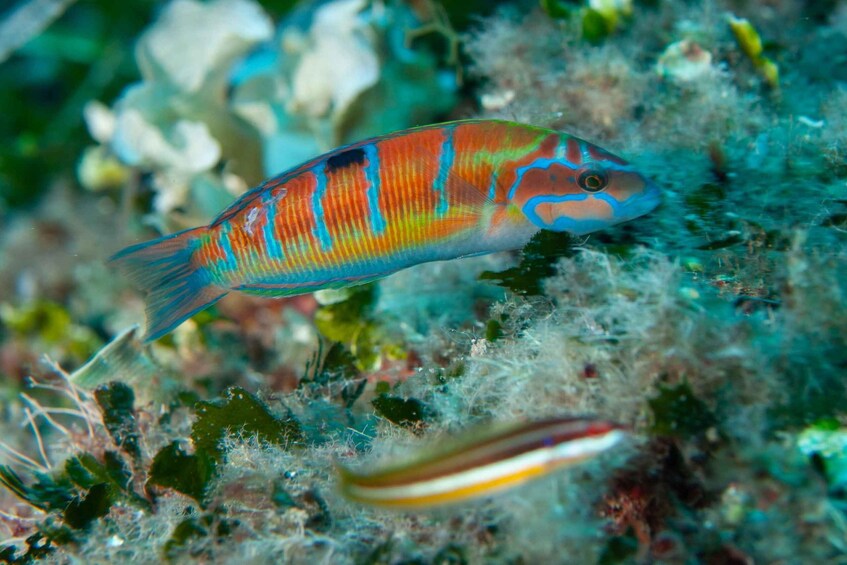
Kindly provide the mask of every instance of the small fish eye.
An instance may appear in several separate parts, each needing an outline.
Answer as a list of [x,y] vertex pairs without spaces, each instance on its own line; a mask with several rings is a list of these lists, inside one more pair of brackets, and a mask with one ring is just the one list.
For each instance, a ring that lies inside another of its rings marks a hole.
[[582,172],[578,178],[578,185],[584,190],[588,192],[598,192],[604,189],[608,184],[608,178],[605,173],[599,170],[591,169]]

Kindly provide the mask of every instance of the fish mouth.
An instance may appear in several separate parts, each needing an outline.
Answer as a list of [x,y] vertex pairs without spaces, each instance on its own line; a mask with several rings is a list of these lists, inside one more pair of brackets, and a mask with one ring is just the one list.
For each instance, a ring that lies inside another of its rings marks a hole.
[[626,219],[632,219],[647,214],[652,211],[662,203],[662,193],[660,188],[655,184],[649,180],[645,182],[645,187],[641,193],[630,198],[626,203]]

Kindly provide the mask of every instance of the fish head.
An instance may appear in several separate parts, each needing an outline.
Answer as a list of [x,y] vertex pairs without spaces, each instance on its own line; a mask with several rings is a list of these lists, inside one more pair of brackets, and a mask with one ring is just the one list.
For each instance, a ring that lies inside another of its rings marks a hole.
[[554,157],[538,159],[525,166],[517,168],[515,184],[511,195],[513,203],[518,206],[528,220],[539,228],[582,235],[642,216],[657,207],[661,199],[660,190],[657,185],[640,173],[626,161],[586,141],[564,134]]

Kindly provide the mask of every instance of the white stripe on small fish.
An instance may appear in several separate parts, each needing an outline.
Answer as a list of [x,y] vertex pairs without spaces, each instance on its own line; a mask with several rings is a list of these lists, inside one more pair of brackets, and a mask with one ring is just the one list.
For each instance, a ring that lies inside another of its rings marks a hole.
[[627,434],[621,427],[609,422],[583,418],[554,418],[544,421],[530,422],[495,432],[470,430],[451,446],[402,466],[360,474],[339,467],[342,490],[349,498],[363,503],[400,508],[433,506],[491,494],[523,483],[559,468],[577,463],[606,450],[620,442]]

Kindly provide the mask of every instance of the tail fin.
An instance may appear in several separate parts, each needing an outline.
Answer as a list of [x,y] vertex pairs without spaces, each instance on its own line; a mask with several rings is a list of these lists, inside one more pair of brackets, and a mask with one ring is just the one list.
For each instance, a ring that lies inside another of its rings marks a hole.
[[110,258],[110,262],[114,264],[130,278],[136,286],[147,293],[146,311],[147,317],[147,328],[144,342],[151,342],[165,335],[189,317],[213,304],[227,294],[227,290],[212,284],[208,272],[191,259],[197,239],[208,228],[200,227],[183,231],[146,242],[127,247]]

